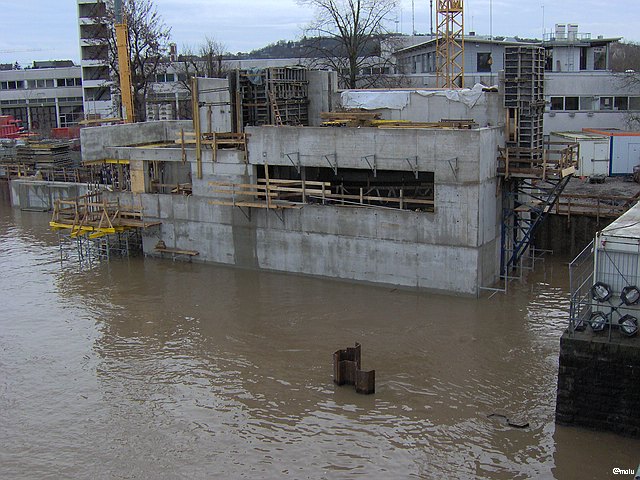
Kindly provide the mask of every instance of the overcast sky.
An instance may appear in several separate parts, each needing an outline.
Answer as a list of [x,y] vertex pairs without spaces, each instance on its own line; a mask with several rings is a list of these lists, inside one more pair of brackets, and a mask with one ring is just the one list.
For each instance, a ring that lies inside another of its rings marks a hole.
[[[179,48],[187,44],[196,46],[208,35],[223,43],[230,52],[249,51],[281,39],[292,40],[301,37],[302,28],[312,19],[312,11],[293,0],[155,0],[158,11],[172,28],[172,38]],[[608,37],[623,37],[628,41],[640,41],[640,0],[563,0],[547,1],[531,0],[466,0],[465,30],[485,34],[531,37],[540,37],[544,26],[550,32],[555,23],[578,23],[581,32]],[[0,0],[0,63],[18,62],[25,67],[35,60],[64,59],[79,61],[79,54],[76,0]],[[419,33],[428,33],[430,29],[429,0],[402,0],[394,18],[389,20],[389,29],[412,33],[415,17],[415,30]]]

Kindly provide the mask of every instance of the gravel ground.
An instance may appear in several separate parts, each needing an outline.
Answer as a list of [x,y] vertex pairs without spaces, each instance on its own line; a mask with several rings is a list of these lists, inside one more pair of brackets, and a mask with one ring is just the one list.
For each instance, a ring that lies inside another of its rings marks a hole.
[[563,193],[568,194],[578,194],[608,196],[633,196],[640,192],[640,184],[634,182],[631,176],[626,177],[607,177],[604,183],[600,184],[597,183],[593,184],[589,183],[588,178],[584,178],[576,177],[572,178]]

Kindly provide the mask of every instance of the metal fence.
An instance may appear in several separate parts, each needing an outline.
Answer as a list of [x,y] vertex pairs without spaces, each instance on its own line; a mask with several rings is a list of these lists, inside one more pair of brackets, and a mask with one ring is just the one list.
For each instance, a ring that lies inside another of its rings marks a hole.
[[640,252],[637,245],[625,241],[619,242],[597,238],[570,263],[570,288],[571,292],[569,334],[573,334],[578,331],[589,330],[595,335],[607,336],[607,340],[617,339],[635,336],[638,332],[640,313]]
[[569,264],[571,301],[570,302],[570,316],[569,331],[572,335],[576,330],[582,330],[587,325],[592,313],[592,306],[591,289],[593,285],[594,267],[594,240]]

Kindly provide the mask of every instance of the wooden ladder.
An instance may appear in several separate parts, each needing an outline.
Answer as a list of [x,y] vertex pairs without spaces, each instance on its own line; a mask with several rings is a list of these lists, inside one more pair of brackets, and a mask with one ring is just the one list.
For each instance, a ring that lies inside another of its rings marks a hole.
[[272,109],[274,115],[275,125],[278,126],[282,126],[283,124],[282,118],[279,109],[277,102],[277,100],[273,91],[269,90],[269,92],[268,93]]

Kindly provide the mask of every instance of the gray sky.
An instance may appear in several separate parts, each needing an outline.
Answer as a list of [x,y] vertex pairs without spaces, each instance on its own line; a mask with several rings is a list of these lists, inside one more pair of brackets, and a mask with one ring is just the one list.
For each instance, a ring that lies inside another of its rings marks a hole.
[[[180,49],[184,44],[197,45],[208,35],[225,44],[230,52],[248,51],[282,39],[295,39],[301,36],[302,29],[312,18],[312,12],[306,7],[302,7],[292,0],[154,0],[159,12],[172,28],[172,37]],[[581,32],[608,37],[623,37],[628,41],[640,41],[640,2],[636,0],[610,0],[606,2],[591,0],[532,1],[518,0],[466,0],[465,31],[473,30],[480,34],[515,35],[540,38],[544,25],[549,32],[555,23],[578,23]],[[36,60],[69,59],[79,62],[76,0],[0,0],[0,63],[18,62],[25,66]],[[402,0],[396,15],[389,23],[389,29],[411,34],[415,17],[415,28],[418,33],[430,32],[429,0],[414,0],[416,15],[412,15],[412,0]]]

